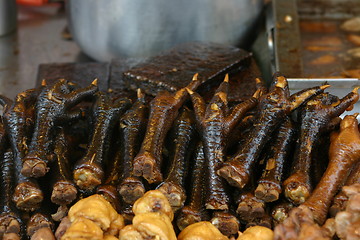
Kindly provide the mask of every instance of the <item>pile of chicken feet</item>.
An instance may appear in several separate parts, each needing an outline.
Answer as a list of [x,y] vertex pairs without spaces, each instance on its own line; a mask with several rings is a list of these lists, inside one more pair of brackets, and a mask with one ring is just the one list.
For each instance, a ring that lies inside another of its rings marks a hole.
[[[196,74],[186,87],[174,92],[161,91],[156,97],[146,96],[140,88],[134,98],[114,98],[110,93],[99,91],[96,80],[84,89],[64,79],[49,85],[44,81],[39,88],[30,89],[18,94],[14,100],[0,96],[3,113],[0,119],[1,191],[0,239],[54,239],[57,228],[57,239],[175,239],[190,239],[188,227],[205,231],[218,231],[219,239],[241,239],[241,232],[254,225],[273,229],[274,239],[305,239],[309,236],[319,236],[323,239],[330,239],[336,236],[342,239],[357,239],[359,233],[354,226],[359,226],[360,136],[356,114],[340,118],[341,114],[352,108],[359,98],[356,88],[341,99],[324,91],[330,86],[325,84],[290,94],[286,78],[276,72],[269,90],[259,83],[253,96],[241,102],[228,102],[229,76],[218,86],[211,100],[207,102],[196,91],[201,83]],[[138,216],[135,203],[154,190],[166,198],[153,197],[153,210]],[[147,226],[158,223],[169,230],[150,236],[145,234]],[[165,217],[151,213],[161,210],[166,201],[169,205]],[[109,220],[92,220],[97,213]],[[75,229],[78,235],[72,238],[67,229]],[[209,239],[215,235],[204,236],[195,239]],[[136,226],[144,228],[145,236]],[[89,206],[100,206],[91,211]]]

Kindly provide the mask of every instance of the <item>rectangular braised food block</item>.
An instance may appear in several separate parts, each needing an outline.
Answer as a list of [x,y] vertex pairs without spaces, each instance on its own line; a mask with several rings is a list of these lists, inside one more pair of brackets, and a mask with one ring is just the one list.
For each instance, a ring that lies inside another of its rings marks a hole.
[[135,89],[139,88],[143,89],[145,93],[155,96],[160,91],[165,90],[173,92],[187,85],[191,80],[195,73],[199,73],[199,79],[208,85],[216,84],[223,79],[226,73],[239,68],[243,65],[248,65],[251,58],[251,53],[235,47],[212,43],[188,43],[176,47],[160,55],[150,58],[146,62],[138,64],[124,73],[124,82],[126,86],[131,89]]

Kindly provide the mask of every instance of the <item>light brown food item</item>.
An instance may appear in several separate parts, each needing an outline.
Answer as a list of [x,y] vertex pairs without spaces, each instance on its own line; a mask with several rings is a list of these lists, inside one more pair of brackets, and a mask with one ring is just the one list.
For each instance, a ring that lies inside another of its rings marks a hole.
[[68,217],[67,216],[63,218],[60,223],[55,232],[55,237],[57,240],[61,239],[61,238],[65,233],[69,227],[70,227],[71,223]]
[[337,47],[341,47],[343,44],[343,42],[341,38],[337,36],[334,36],[324,35],[317,38],[305,39],[304,42],[306,45],[307,46],[320,46]]
[[282,223],[277,225],[274,230],[274,240],[307,240],[311,239],[322,240],[330,240],[327,230],[323,229],[317,224],[315,222],[311,210],[307,207],[301,204],[300,206],[292,209],[289,214],[289,217],[282,222]]
[[349,32],[360,32],[360,17],[354,17],[344,22],[340,27],[343,30]]
[[67,216],[68,212],[68,206],[64,205],[60,205],[58,208],[56,213],[52,214],[51,215],[52,219],[57,222],[60,222],[63,218]]
[[238,236],[237,240],[272,240],[274,236],[274,234],[272,230],[266,227],[260,226],[254,226],[246,229],[243,233],[239,233],[239,238]]
[[341,239],[345,239],[350,240],[360,239],[360,230],[359,232],[360,226],[360,184],[359,183],[347,186],[343,189],[345,193],[349,198],[345,211],[339,212],[335,217],[335,227],[337,236]]
[[120,240],[143,240],[143,238],[140,233],[135,229],[133,225],[128,225],[126,226],[120,230],[119,239]]
[[336,61],[336,57],[332,55],[328,54],[326,55],[324,55],[317,58],[311,61],[312,66],[313,65],[317,65],[330,64],[335,62]]
[[116,228],[120,229],[124,226],[124,222],[123,218],[119,215],[109,202],[103,197],[100,195],[96,194],[89,197],[80,200],[70,208],[68,215],[71,222],[74,222],[77,218],[81,217],[86,218],[96,223],[99,227],[105,231],[111,228],[118,227]]
[[179,240],[228,240],[228,238],[222,234],[221,233],[214,225],[209,222],[205,221],[195,223],[188,226],[179,234],[178,239]]
[[358,48],[353,48],[348,50],[347,53],[351,58],[360,58],[360,47],[356,47]]
[[103,240],[118,240],[118,238],[112,235],[104,235],[104,236]]
[[209,221],[218,229],[219,229],[222,234],[229,237],[229,236],[233,236],[237,234],[241,225],[239,219],[237,218],[235,213],[231,211],[214,211],[212,217],[213,218]]
[[347,35],[347,40],[354,44],[358,46],[360,46],[360,36],[355,34],[351,34]]
[[79,217],[74,220],[71,225],[67,230],[65,234],[61,237],[61,240],[102,240],[103,238],[103,232],[99,226],[94,222],[88,219],[83,217]]
[[111,222],[110,226],[105,232],[106,235],[111,235],[116,236],[118,235],[120,230],[124,227],[125,223],[124,224],[124,219],[122,215],[118,214],[118,217]]
[[351,170],[360,160],[360,133],[358,127],[357,114],[352,115],[346,115],[340,124],[340,128],[339,132],[333,132],[331,136],[331,141],[329,149],[329,163],[321,179],[308,199],[302,204],[309,208],[312,212],[316,222],[322,226],[325,221],[330,207],[335,195],[345,182]]
[[148,213],[144,213],[136,215],[133,219],[133,225],[136,230],[142,235],[144,239],[168,240],[177,240],[176,235],[172,225],[171,221],[167,215],[157,212],[150,212]]
[[53,233],[50,228],[46,227],[43,227],[38,230],[31,236],[31,240],[55,240],[55,237]]
[[309,51],[315,52],[326,51],[339,51],[342,49],[338,46],[324,46],[313,45],[309,46],[306,46],[306,49]]
[[324,232],[326,232],[327,236],[331,237],[332,238],[334,237],[336,232],[335,225],[336,225],[335,223],[335,219],[333,218],[328,218],[322,227],[321,227]]
[[337,31],[337,26],[334,22],[328,21],[320,21],[322,22],[310,21],[303,20],[301,21],[300,22],[300,28],[302,32],[305,31],[303,32],[319,33],[317,32],[324,33],[333,33]]
[[20,236],[18,234],[14,233],[6,233],[5,235],[4,233],[2,240],[20,240]]
[[343,74],[345,77],[356,78],[360,78],[360,69],[347,69],[349,70],[345,70],[344,69]]
[[174,213],[173,212],[170,204],[168,200],[164,194],[161,191],[157,190],[152,190],[147,192],[146,192],[143,197],[139,198],[134,204],[133,207],[133,211],[135,215],[139,215],[145,213],[158,212],[164,214],[169,217],[170,221],[172,221],[174,217]]

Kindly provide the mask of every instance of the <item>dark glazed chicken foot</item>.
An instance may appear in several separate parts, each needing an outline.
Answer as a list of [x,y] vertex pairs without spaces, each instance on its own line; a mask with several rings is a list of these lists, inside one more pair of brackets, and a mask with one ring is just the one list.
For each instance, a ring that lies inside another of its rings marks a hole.
[[[1,184],[1,189],[0,187],[1,193],[0,198],[1,202],[0,227],[0,239],[4,239],[6,234],[11,234],[16,240],[16,238],[20,239],[21,237],[22,224],[17,210],[14,206],[12,202],[12,195],[14,188],[14,184],[15,184],[13,175],[14,173],[13,158],[13,154],[11,150],[7,150],[2,157],[0,165],[1,176],[0,180]],[[3,135],[0,136],[1,140],[4,135],[2,134]]]
[[169,162],[168,163],[169,165],[166,178],[158,187],[158,188],[168,199],[174,211],[174,212],[180,208],[184,206],[185,199],[186,199],[185,182],[188,173],[189,163],[190,157],[193,152],[193,148],[195,133],[195,125],[194,127],[195,120],[193,117],[192,113],[189,109],[184,107],[184,108],[180,110],[180,113],[178,117],[175,121],[172,129],[170,132],[171,138],[172,136],[171,142]]
[[207,211],[205,208],[205,196],[206,192],[205,181],[205,158],[203,148],[203,144],[199,143],[196,147],[193,162],[193,166],[191,174],[190,172],[192,185],[189,191],[186,201],[185,206],[179,210],[179,212],[176,223],[179,229],[182,230],[191,224],[209,219]]
[[[150,115],[144,139],[142,143],[141,148],[134,161],[134,176],[141,176],[146,179],[150,183],[160,183],[163,179],[161,171],[162,156],[162,151],[166,135],[171,127],[178,114],[178,110],[183,104],[187,97],[187,93],[186,88],[182,88],[175,93],[161,92],[150,102]],[[195,90],[201,83],[197,78],[197,74],[195,74],[192,80],[187,87],[189,90]]]
[[93,191],[96,187],[102,183],[104,176],[103,163],[107,162],[109,152],[111,135],[113,130],[122,114],[130,107],[130,99],[120,99],[113,102],[104,92],[96,92],[96,100],[93,110],[93,114],[95,119],[94,128],[89,146],[85,156],[76,163],[74,168],[73,175],[74,181],[79,188],[87,192]]
[[[145,98],[145,94],[138,88],[137,97],[137,101],[133,105],[120,119],[120,149],[119,156],[116,156],[116,162],[118,159],[121,169],[116,173],[121,173],[119,177],[119,183],[117,186],[117,190],[125,203],[132,204],[145,193],[145,187],[143,181],[140,177],[134,175],[134,167],[133,165],[135,156],[139,152],[142,140],[144,136],[146,128],[148,113],[148,107]],[[115,175],[115,173],[110,175]]]
[[66,141],[64,133],[64,129],[61,128],[56,138],[55,148],[54,146],[55,160],[51,164],[51,168],[50,172],[52,173],[53,188],[51,196],[51,201],[56,204],[61,205],[68,205],[76,199],[78,191],[75,185],[72,180],[71,168],[69,160],[69,147]]
[[255,191],[255,196],[260,199],[266,202],[272,202],[278,200],[279,196],[282,191],[282,182],[283,170],[287,160],[290,156],[290,152],[295,142],[295,137],[296,129],[290,117],[286,117],[284,121],[281,125],[279,129],[276,137],[271,145],[270,149],[266,157],[266,165],[261,177],[258,182],[258,185]]
[[76,89],[74,84],[65,80],[60,80],[52,86],[44,87],[38,96],[36,106],[35,128],[27,154],[23,157],[23,166],[21,172],[24,176],[37,178],[45,175],[49,171],[48,163],[51,159],[51,145],[53,141],[55,126],[66,119],[79,118],[84,114],[80,111],[70,112],[70,109],[87,97],[92,96],[98,89],[97,84],[97,80],[93,81],[88,87],[84,88]]
[[327,101],[326,94],[320,95],[306,103],[306,104],[300,113],[301,124],[300,131],[299,143],[295,153],[292,169],[292,174],[284,182],[284,192],[286,197],[295,204],[301,204],[310,196],[312,189],[310,174],[311,158],[314,146],[314,144],[322,131],[331,120],[337,117],[354,104],[358,100],[359,96],[357,92],[357,87],[352,92],[336,102],[328,104]]
[[268,141],[273,132],[283,118],[311,97],[320,93],[329,86],[325,85],[304,90],[289,96],[288,84],[286,78],[282,76],[276,75],[274,77],[274,84],[268,93],[260,98],[258,107],[258,111],[254,125],[249,134],[245,143],[241,145],[234,157],[226,161],[223,166],[216,172],[221,176],[231,185],[241,189],[247,184],[255,164],[258,162],[260,154],[265,145]]
[[340,125],[340,133],[332,133],[329,154],[329,163],[326,170],[318,184],[308,199],[302,204],[308,207],[313,213],[314,219],[318,224],[322,225],[326,219],[329,208],[333,198],[338,190],[340,189],[348,177],[349,171],[352,167],[360,161],[360,133],[358,127],[358,121],[356,120],[357,115],[347,115],[342,121]]
[[14,101],[2,96],[0,97],[1,103],[4,107],[4,125],[10,144],[13,154],[14,169],[15,187],[12,198],[17,208],[26,211],[32,211],[39,207],[43,199],[43,194],[36,180],[23,176],[21,172],[22,166],[22,160],[28,149],[28,144],[33,128],[33,119],[35,119],[35,108],[34,108],[37,97],[41,89],[45,87],[46,83],[44,81],[39,89],[30,89],[20,93],[16,96]]
[[221,166],[225,160],[226,141],[229,134],[235,126],[245,114],[247,111],[256,106],[260,92],[258,90],[254,95],[254,96],[235,106],[230,114],[229,112],[227,98],[229,83],[228,75],[226,75],[225,80],[221,83],[213,97],[207,106],[205,106],[205,102],[199,94],[188,89],[194,108],[196,119],[196,125],[200,134],[204,147],[204,151],[206,162],[207,188],[206,209],[225,210],[229,209],[228,202],[229,204],[230,198],[227,192],[226,182],[215,173]]

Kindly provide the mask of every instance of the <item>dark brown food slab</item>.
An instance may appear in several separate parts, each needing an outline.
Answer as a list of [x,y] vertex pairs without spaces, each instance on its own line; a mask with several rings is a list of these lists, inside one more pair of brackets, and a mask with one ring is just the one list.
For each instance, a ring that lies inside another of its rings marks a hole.
[[[235,71],[230,72],[229,77],[229,86],[228,101],[234,103],[243,101],[248,98],[251,97],[256,90],[256,83],[255,79],[259,77],[262,81],[261,75],[262,77],[260,70],[258,66],[253,58],[251,58],[249,65],[238,69]],[[200,88],[199,91],[200,93],[206,101],[210,100],[217,88],[215,87],[208,89],[204,88]],[[265,85],[265,81],[261,82]]]
[[[229,101],[241,101],[252,95],[256,89],[255,82],[255,78],[261,76],[260,71],[251,54],[238,48],[216,44],[193,43],[178,46],[167,53],[150,59],[140,58],[130,58],[114,59],[109,63],[99,63],[95,62],[79,63],[59,63],[43,64],[39,65],[37,81],[37,86],[39,86],[44,78],[50,84],[59,79],[63,78],[76,83],[83,87],[87,85],[97,77],[100,90],[109,92],[113,98],[128,97],[135,101],[136,97],[136,89],[139,87],[147,93],[154,96],[158,91],[163,90],[173,91],[185,86],[192,78],[194,73],[199,72],[200,79],[205,82],[199,87],[198,92],[207,100],[209,100],[226,73],[230,73],[230,80]],[[126,73],[137,71],[142,68],[145,66],[146,72],[141,72],[145,77],[145,73],[155,73],[152,77],[147,79],[130,78]],[[164,73],[170,66],[172,70],[176,67],[178,71],[169,71]],[[169,62],[169,64],[161,63],[162,61]],[[163,72],[159,79],[159,72]],[[151,84],[146,84],[150,79]]]
[[148,59],[145,58],[118,58],[112,60],[110,66],[110,74],[109,87],[114,90],[117,89],[124,89],[126,88],[124,80],[124,72],[128,71],[128,70],[137,65],[143,63]]
[[160,55],[150,58],[145,63],[141,63],[132,68],[124,73],[124,82],[127,88],[133,89],[142,88],[145,93],[155,96],[160,90],[175,91],[186,86],[191,80],[195,73],[199,73],[199,79],[205,83],[199,90],[206,91],[223,79],[226,73],[232,70],[237,69],[241,66],[247,65],[252,55],[246,51],[235,47],[212,43],[188,43],[176,47]]
[[87,63],[57,63],[43,64],[39,65],[36,86],[40,86],[42,80],[45,79],[48,84],[51,84],[60,79],[65,79],[72,82],[79,84],[79,86],[84,87],[90,84],[94,79],[98,78],[98,85],[100,90],[105,91],[109,88],[110,67],[110,63],[85,62]]
[[141,63],[145,62],[147,60],[144,58],[117,58],[119,59],[114,59],[111,61],[110,68],[109,91],[114,99],[115,98],[127,97],[135,101],[136,97],[136,92],[137,91],[126,88],[124,81],[124,72],[127,71],[138,64]]
[[[256,60],[252,58],[248,67],[246,67],[237,72],[233,74],[230,74],[229,79],[230,86],[229,91],[228,100],[231,101],[239,101],[244,100],[252,96],[255,91],[257,90],[256,87],[256,83],[255,79],[258,78],[262,80],[262,75],[258,66],[255,61]],[[262,81],[262,84],[265,85],[265,81]]]

